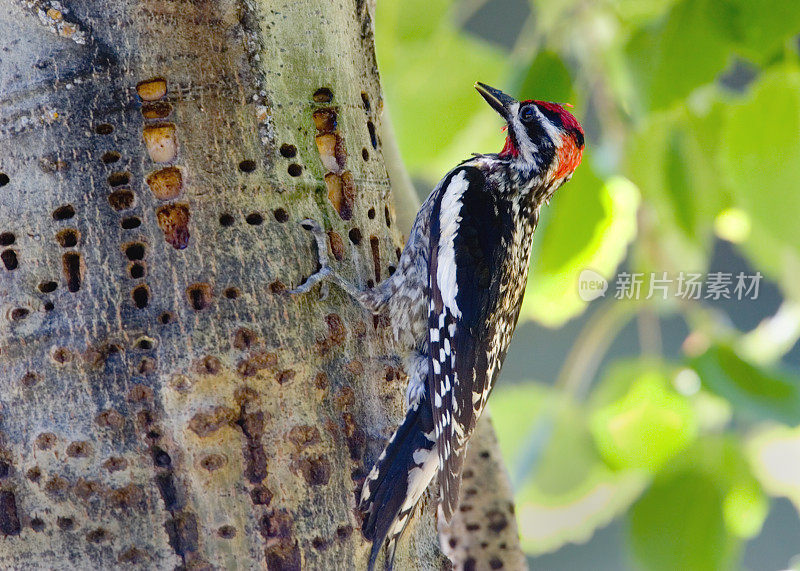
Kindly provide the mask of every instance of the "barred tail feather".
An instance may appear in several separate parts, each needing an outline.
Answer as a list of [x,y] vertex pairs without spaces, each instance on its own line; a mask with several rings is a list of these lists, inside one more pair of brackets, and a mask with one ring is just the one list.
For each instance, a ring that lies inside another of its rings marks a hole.
[[433,433],[433,422],[430,404],[424,397],[407,414],[404,421],[392,437],[364,483],[360,506],[365,515],[362,530],[365,537],[373,542],[368,569],[373,570],[381,548],[386,542],[386,569],[392,568],[397,541],[404,530],[417,503],[438,469],[438,460]]

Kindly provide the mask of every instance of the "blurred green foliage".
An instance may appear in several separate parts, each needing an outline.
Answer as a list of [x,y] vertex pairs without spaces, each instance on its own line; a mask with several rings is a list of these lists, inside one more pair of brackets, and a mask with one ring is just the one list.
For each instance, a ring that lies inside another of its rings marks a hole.
[[[695,299],[602,300],[576,342],[559,380],[541,379],[497,389],[492,400],[495,422],[516,491],[523,546],[532,554],[550,552],[569,542],[582,542],[615,517],[627,521],[629,560],[641,569],[739,569],[744,542],[759,533],[769,508],[769,496],[786,496],[800,507],[800,376],[779,363],[800,335],[800,66],[797,37],[800,32],[800,3],[793,0],[565,0],[530,0],[530,15],[509,49],[493,45],[464,31],[464,23],[490,0],[378,1],[376,41],[387,106],[406,165],[413,176],[432,185],[450,168],[476,151],[500,150],[500,120],[470,88],[479,79],[519,97],[572,102],[588,133],[584,164],[544,212],[535,239],[532,269],[522,317],[555,328],[580,315],[588,305],[577,294],[578,275],[588,268],[612,280],[624,259],[630,272],[706,272],[715,240],[730,240],[751,266],[779,285],[784,301],[779,311],[750,332],[737,331],[718,309]],[[660,356],[658,351],[617,363],[598,375],[595,367],[625,322],[680,315],[690,331],[679,358]]]

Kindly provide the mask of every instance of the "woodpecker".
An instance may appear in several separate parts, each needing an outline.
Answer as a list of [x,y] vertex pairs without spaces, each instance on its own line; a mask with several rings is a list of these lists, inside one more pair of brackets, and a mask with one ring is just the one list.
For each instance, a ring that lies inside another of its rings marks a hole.
[[316,221],[308,219],[301,224],[315,236],[321,269],[292,293],[305,293],[317,282],[329,278],[375,315],[388,315],[397,344],[407,352],[404,361],[409,380],[406,395],[407,414],[366,478],[360,499],[364,536],[373,542],[368,569],[373,570],[382,546],[386,545],[386,567],[392,568],[396,546],[418,501],[437,473],[440,491],[439,513],[449,522],[458,504],[460,483],[467,444],[500,372],[520,311],[528,273],[532,238],[541,208],[561,185],[568,181],[581,161],[584,144],[583,128],[574,117],[559,104],[534,100],[518,101],[498,90],[479,82],[474,87],[505,121],[507,137],[500,154],[475,154],[450,171],[434,189],[419,210],[394,275],[365,292],[340,276],[330,267],[325,233]]

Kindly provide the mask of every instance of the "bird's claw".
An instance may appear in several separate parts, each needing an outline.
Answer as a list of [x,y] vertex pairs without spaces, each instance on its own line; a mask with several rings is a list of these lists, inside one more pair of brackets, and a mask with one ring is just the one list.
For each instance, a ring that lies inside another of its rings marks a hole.
[[[320,224],[314,219],[308,218],[301,221],[300,225],[314,236],[317,247],[320,269],[309,277],[304,283],[293,289],[287,292],[293,295],[307,293],[316,284],[331,275],[333,271],[329,264],[329,259],[327,253],[327,246],[325,233]],[[325,299],[328,294],[328,288],[322,288],[320,295],[320,299]]]

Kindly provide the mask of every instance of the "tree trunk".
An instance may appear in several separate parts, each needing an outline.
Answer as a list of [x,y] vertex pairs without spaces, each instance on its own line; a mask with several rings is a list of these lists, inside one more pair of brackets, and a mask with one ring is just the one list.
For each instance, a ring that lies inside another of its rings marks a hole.
[[[382,105],[372,39],[372,6],[367,3],[171,0],[55,2],[3,0],[0,22],[0,458],[0,568],[110,568],[122,563],[147,568],[363,568],[369,546],[360,535],[355,496],[371,462],[401,417],[404,376],[386,325],[369,317],[335,287],[323,303],[316,292],[295,298],[284,293],[317,268],[311,237],[296,222],[310,216],[325,224],[341,272],[365,286],[391,273],[403,243],[393,221],[390,186],[377,129]],[[436,540],[435,504],[428,495],[423,516],[413,519],[398,552],[398,568],[438,569],[444,562]]]

